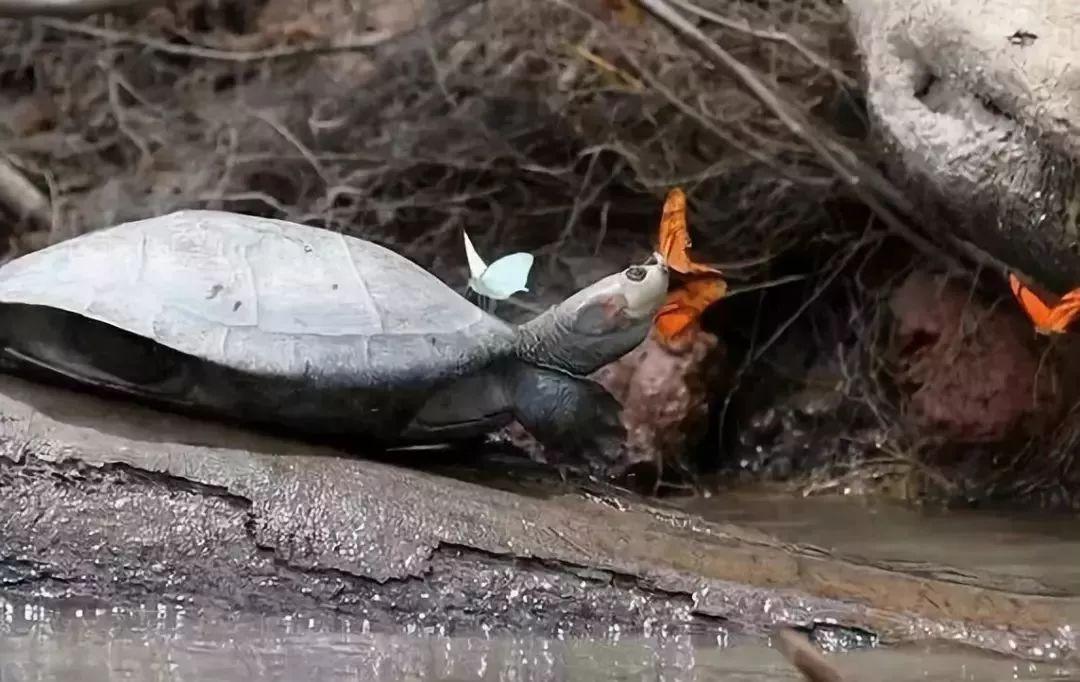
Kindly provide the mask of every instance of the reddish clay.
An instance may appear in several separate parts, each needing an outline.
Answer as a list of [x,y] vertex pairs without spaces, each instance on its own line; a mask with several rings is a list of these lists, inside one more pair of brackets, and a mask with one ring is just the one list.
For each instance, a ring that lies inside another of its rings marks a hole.
[[917,431],[935,434],[957,443],[991,442],[1007,437],[1025,424],[1031,415],[1053,415],[1061,401],[1060,379],[1050,355],[1038,351],[1044,345],[1034,343],[1034,331],[1024,318],[1008,308],[1013,301],[1002,299],[993,307],[982,302],[965,287],[924,272],[915,272],[895,291],[889,304],[895,320],[893,341],[896,357],[899,362],[898,383],[907,389],[905,414]]

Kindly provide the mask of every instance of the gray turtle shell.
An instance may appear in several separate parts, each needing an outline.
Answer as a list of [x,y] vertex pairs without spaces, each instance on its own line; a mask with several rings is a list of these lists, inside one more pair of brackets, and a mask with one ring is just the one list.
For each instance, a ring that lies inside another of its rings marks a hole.
[[430,383],[476,371],[511,348],[513,332],[507,324],[483,312],[418,265],[379,245],[323,229],[283,221],[218,211],[187,210],[95,231],[24,256],[0,268],[0,302],[52,307],[105,323],[192,356],[247,373],[341,387],[393,386],[402,383]]

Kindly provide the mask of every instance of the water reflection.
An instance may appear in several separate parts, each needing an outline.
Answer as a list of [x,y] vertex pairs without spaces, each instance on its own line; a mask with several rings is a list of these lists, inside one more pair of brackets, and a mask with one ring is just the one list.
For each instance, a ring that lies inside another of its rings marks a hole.
[[877,560],[937,564],[1034,580],[1055,592],[1080,596],[1080,527],[1073,513],[1001,512],[915,508],[882,499],[838,496],[804,497],[743,491],[726,493],[709,498],[688,498],[680,503],[683,508],[711,521],[730,522],[752,527],[785,540],[815,545],[851,556],[861,556]]
[[152,604],[136,610],[82,608],[69,605],[60,608],[4,602],[0,639],[0,681],[117,680],[230,680],[253,679],[294,680],[481,680],[647,679],[668,680],[692,679],[698,648],[730,644],[726,635],[705,643],[686,636],[635,641],[577,642],[535,638],[441,637],[433,633],[372,633],[370,626],[344,618],[306,617],[210,619],[195,617],[181,608]]
[[[794,680],[798,677],[768,641],[729,633],[708,637],[614,637],[604,641],[521,637],[443,637],[431,632],[401,633],[375,632],[370,624],[337,617],[211,617],[171,605],[147,604],[138,609],[105,609],[69,604],[58,606],[0,601],[0,682],[112,681],[265,680],[475,681],[636,680],[675,681],[738,680]],[[876,649],[834,657],[851,680],[942,680],[1080,679],[1073,671],[988,656],[967,650],[921,648],[896,651]]]

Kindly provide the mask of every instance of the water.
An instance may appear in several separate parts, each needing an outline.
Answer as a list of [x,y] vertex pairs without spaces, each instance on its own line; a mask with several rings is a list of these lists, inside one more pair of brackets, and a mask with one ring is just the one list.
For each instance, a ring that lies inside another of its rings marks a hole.
[[[558,639],[488,635],[444,637],[432,632],[372,632],[365,623],[345,618],[298,614],[288,617],[262,617],[191,612],[177,606],[149,604],[139,609],[98,609],[72,604],[19,603],[0,600],[0,682],[244,680],[498,681],[613,680],[700,681],[711,680],[799,680],[797,674],[767,639],[724,632],[715,637],[661,636],[612,636],[602,640]],[[733,520],[791,539],[874,558],[937,562],[1033,577],[1068,592],[1080,591],[1080,534],[1072,517],[1023,517],[965,513],[927,514],[892,505],[837,498],[803,499],[757,495],[727,495],[687,505],[715,520]],[[829,656],[848,680],[931,681],[1080,679],[1080,669],[1025,662],[963,648],[938,645],[837,653]]]
[[[70,606],[51,608],[0,601],[4,615],[0,633],[0,679],[4,682],[101,682],[117,680],[157,681],[318,680],[422,681],[633,680],[683,681],[800,679],[779,653],[764,639],[729,637],[704,641],[685,637],[592,641],[533,638],[469,637],[447,638],[425,633],[365,633],[362,625],[340,619],[276,618],[202,618],[173,607],[153,607],[142,610],[91,610]],[[1079,673],[1049,665],[1035,665],[958,649],[917,647],[901,650],[868,650],[831,657],[848,679],[909,680],[1017,680],[1080,679]]]
[[758,494],[742,492],[690,499],[680,506],[709,520],[749,525],[787,541],[820,546],[840,554],[893,562],[937,563],[960,568],[1036,579],[1054,590],[1073,595],[1080,594],[1080,518],[1073,514],[997,513],[964,510],[916,509],[891,501],[853,496],[803,497],[775,494]]

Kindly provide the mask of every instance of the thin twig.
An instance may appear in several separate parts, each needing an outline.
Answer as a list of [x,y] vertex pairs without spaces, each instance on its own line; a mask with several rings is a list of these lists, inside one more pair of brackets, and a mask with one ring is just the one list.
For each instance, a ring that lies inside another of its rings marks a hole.
[[148,168],[152,162],[152,153],[147,142],[128,125],[125,108],[120,101],[119,90],[119,81],[113,77],[112,65],[103,65],[107,84],[108,98],[118,130],[139,150],[140,155],[138,166],[142,168]]
[[729,290],[723,298],[728,299],[734,296],[748,293],[753,291],[770,288],[806,279],[809,275],[790,275],[775,279]]
[[831,270],[818,285],[807,299],[803,301],[793,314],[783,322],[757,351],[749,357],[748,366],[760,359],[784,334],[791,326],[825,291],[845,268],[850,261],[859,251],[862,247],[874,241],[875,235],[869,231],[864,237],[850,246],[848,251],[840,260],[839,264]]
[[16,18],[31,17],[86,16],[103,12],[122,10],[132,10],[165,4],[163,0],[0,0],[0,17]]
[[611,203],[610,201],[605,201],[601,209],[600,222],[600,228],[597,237],[593,253],[594,256],[599,255],[600,250],[607,233],[608,227],[608,220]]
[[704,116],[697,110],[687,104],[650,72],[627,50],[619,44],[618,48],[629,64],[639,73],[649,86],[662,95],[674,106],[725,143],[750,158],[774,170],[783,177],[800,183],[801,179],[793,174],[790,169],[786,168],[774,157],[739,140],[733,135]]
[[269,194],[257,191],[252,191],[229,193],[222,193],[220,190],[196,195],[195,199],[201,202],[214,203],[216,208],[220,208],[222,202],[259,201],[287,216],[291,213],[292,208],[285,205]]
[[327,187],[335,185],[330,179],[322,165],[311,150],[305,145],[285,126],[277,121],[271,115],[259,110],[252,110],[251,115],[264,122],[295,148],[310,165]]
[[270,60],[370,50],[397,36],[389,31],[373,31],[360,38],[343,43],[312,46],[280,47],[257,51],[245,50],[235,51],[172,43],[150,36],[93,26],[61,19],[42,18],[34,20],[39,24],[55,30],[85,35],[116,43],[134,44],[156,51],[172,55],[241,63],[266,60]]
[[949,239],[952,244],[979,267],[998,271],[1003,275],[1007,274],[1010,270],[1014,270],[1009,264],[997,258],[985,250],[978,247],[969,241],[955,236],[950,236]]
[[0,201],[21,220],[31,220],[37,225],[42,227],[51,225],[51,216],[50,203],[47,197],[19,171],[10,163],[0,156]]
[[724,27],[758,38],[786,44],[804,56],[810,63],[827,72],[839,83],[847,87],[856,87],[856,82],[831,63],[825,58],[818,55],[804,45],[789,33],[781,31],[754,29],[746,22],[741,23],[730,19],[685,0],[671,0],[674,4],[691,13]]
[[588,190],[591,179],[600,155],[592,154],[579,190],[575,196],[571,210],[563,229],[556,243],[560,248],[565,241],[571,237],[580,213],[584,206],[591,204],[599,195],[606,185],[604,182],[598,183],[596,188],[591,191],[589,197],[583,201],[582,196]]
[[[735,373],[720,412],[718,432],[723,433],[726,417],[733,395],[740,385],[743,378],[752,366],[760,360],[763,356],[825,291],[845,268],[850,261],[864,246],[873,241],[871,237],[872,233],[869,225],[862,238],[848,246],[847,252],[840,257],[840,261],[815,288],[811,294],[800,305],[794,313],[778,326],[765,342],[754,350],[749,351]],[[754,336],[757,331],[755,325]]]
[[[665,97],[670,104],[714,135],[726,144],[757,162],[776,171],[780,175],[797,182],[801,179],[793,175],[790,170],[782,166],[776,158],[739,140],[732,134],[716,124],[681,99],[657,77],[648,70],[644,66],[633,54],[620,43],[616,42],[615,47],[631,67],[638,73],[648,86]],[[610,31],[592,15],[568,0],[550,0],[554,3],[592,23],[596,30],[610,36]]]

